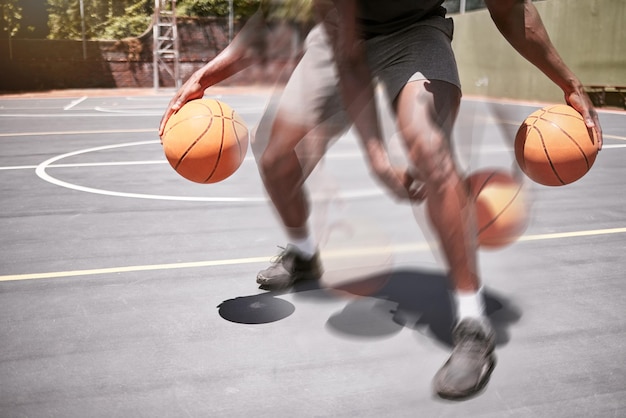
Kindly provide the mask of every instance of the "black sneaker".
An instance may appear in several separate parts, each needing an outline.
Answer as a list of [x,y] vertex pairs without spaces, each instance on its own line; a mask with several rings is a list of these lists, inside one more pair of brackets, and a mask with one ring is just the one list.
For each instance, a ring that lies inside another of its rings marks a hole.
[[263,289],[282,289],[292,286],[296,281],[307,280],[318,280],[322,275],[322,268],[318,252],[310,259],[304,258],[293,245],[289,245],[272,261],[272,265],[268,268],[259,272],[256,281]]
[[454,349],[449,359],[437,373],[433,380],[435,392],[441,397],[447,399],[457,400],[471,396],[477,393],[486,385],[495,366],[495,356],[494,352],[495,342],[495,333],[486,319],[464,319],[453,330]]

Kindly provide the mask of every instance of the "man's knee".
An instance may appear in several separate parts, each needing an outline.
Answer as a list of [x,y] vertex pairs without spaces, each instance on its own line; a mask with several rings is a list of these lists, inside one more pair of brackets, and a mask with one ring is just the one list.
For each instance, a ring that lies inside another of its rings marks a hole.
[[409,148],[409,162],[417,173],[419,173],[421,180],[425,183],[427,187],[434,190],[438,189],[452,181],[456,181],[458,176],[456,167],[452,153],[445,139],[441,138],[436,140],[431,136],[428,141],[419,141],[419,145],[415,145]]
[[258,160],[258,164],[259,170],[263,177],[269,177],[280,169],[280,157],[277,153],[269,151],[266,147],[259,156]]

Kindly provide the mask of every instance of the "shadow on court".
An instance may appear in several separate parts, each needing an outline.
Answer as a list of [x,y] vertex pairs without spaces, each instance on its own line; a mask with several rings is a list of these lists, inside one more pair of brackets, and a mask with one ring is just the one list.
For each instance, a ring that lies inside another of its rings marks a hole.
[[[295,293],[296,299],[301,298],[313,299],[321,302],[327,299],[345,298],[347,302],[341,311],[331,315],[326,322],[327,329],[335,335],[351,338],[385,338],[396,334],[404,327],[412,329],[436,339],[441,344],[452,346],[451,331],[454,324],[454,317],[447,280],[444,275],[415,269],[401,269],[379,273],[375,276],[366,277],[343,288],[321,288],[317,282],[298,282],[291,291],[272,291],[255,295],[238,297],[224,301],[218,307],[220,316],[227,321],[244,324],[264,324],[282,320],[294,313],[297,308],[294,304],[281,298],[286,292]],[[504,345],[510,341],[509,327],[521,318],[522,313],[512,302],[487,288],[484,293],[487,313],[496,331],[498,345]],[[367,297],[353,289],[359,289],[359,282],[365,286],[373,282],[385,284]]]

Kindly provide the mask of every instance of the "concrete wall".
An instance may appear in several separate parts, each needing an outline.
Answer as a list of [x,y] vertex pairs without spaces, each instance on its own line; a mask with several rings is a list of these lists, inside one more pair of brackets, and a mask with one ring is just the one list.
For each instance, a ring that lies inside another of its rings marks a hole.
[[[535,3],[554,44],[567,64],[585,85],[599,85],[626,86],[626,0],[548,0]],[[461,15],[455,16],[455,39],[453,44],[461,75],[464,93],[469,94],[542,101],[563,101],[562,91],[533,66],[519,56],[499,33],[485,9]]]

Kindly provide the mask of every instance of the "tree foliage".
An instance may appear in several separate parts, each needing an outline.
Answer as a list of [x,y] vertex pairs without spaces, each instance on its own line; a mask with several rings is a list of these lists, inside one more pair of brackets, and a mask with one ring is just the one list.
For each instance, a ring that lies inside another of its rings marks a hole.
[[0,4],[0,26],[3,36],[10,38],[14,36],[20,28],[20,22],[22,18],[22,8],[17,4],[19,0],[3,0]]
[[[153,0],[83,0],[84,10],[85,36],[88,39],[117,39],[130,36],[137,36],[149,27],[153,10]],[[49,19],[48,23],[50,30],[49,39],[80,39],[82,35],[82,21],[80,11],[80,0],[47,0],[48,4]]]
[[[118,39],[139,35],[149,28],[154,10],[154,0],[83,0],[84,10],[85,35],[86,39]],[[47,0],[49,16],[48,26],[50,30],[49,39],[82,39],[82,22],[80,12],[80,0]],[[177,0],[177,16],[202,17],[229,17],[230,0]],[[311,15],[311,6],[312,0],[282,0],[280,7],[276,7],[274,17],[302,22],[307,21]],[[233,0],[234,19],[247,19],[259,9],[260,0]],[[19,0],[2,0],[14,3]]]
[[[230,1],[226,0],[181,0],[177,2],[177,14],[181,16],[202,17],[208,17],[212,16],[219,17],[225,17],[229,16]],[[260,0],[233,0],[233,10],[234,18],[239,19],[248,17],[255,13],[259,6]]]
[[10,59],[13,59],[12,37],[20,30],[20,21],[22,18],[22,8],[17,3],[18,0],[4,0],[4,2],[0,4],[0,9],[1,17],[0,23],[3,35],[7,35],[8,38],[9,54]]
[[[178,0],[177,13],[182,16],[203,17],[216,16],[221,17],[225,17],[229,15],[229,0]],[[312,14],[311,12],[312,0],[283,0],[277,2],[280,6],[273,8],[276,14],[272,17],[302,22],[308,20]],[[261,2],[260,0],[233,0],[234,15],[235,19],[244,19],[249,17],[257,11]]]

